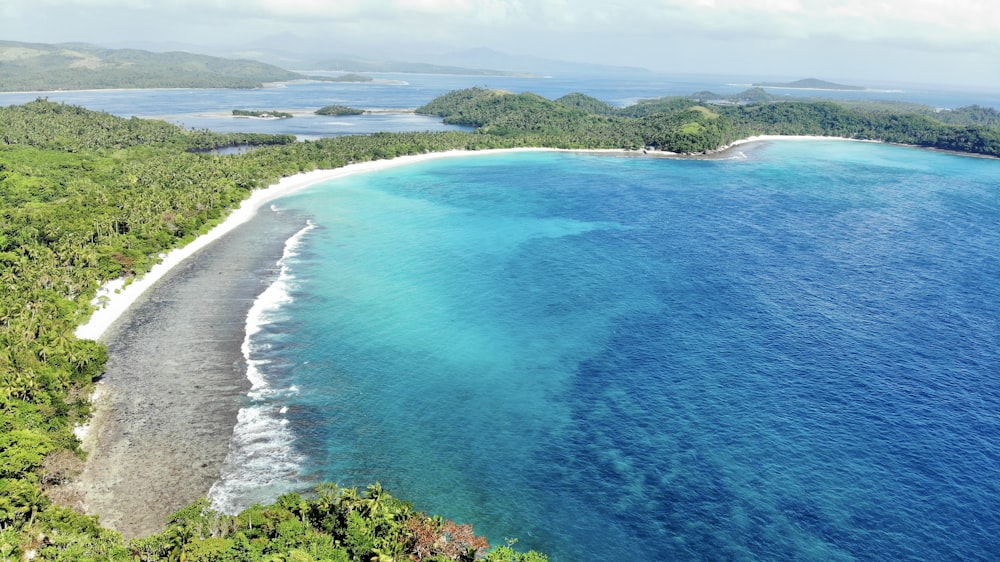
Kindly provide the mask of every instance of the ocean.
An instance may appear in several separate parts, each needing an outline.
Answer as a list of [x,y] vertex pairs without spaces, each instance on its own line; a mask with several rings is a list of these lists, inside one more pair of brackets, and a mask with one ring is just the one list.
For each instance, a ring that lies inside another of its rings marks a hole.
[[[255,388],[246,399],[227,466],[210,495],[217,506],[231,510],[324,481],[362,487],[375,481],[424,510],[470,524],[496,544],[517,536],[519,547],[545,550],[554,561],[643,560],[994,560],[1000,549],[1000,266],[1000,162],[873,143],[785,140],[743,145],[720,160],[685,160],[558,152],[474,155],[430,161],[336,180],[278,200],[274,207],[309,218],[287,244],[277,280],[257,301],[248,319],[244,349]],[[449,90],[481,84],[555,97],[578,90],[621,105],[646,97],[709,90],[725,93],[745,88],[738,78],[544,79],[387,75],[377,84],[302,83],[261,90],[166,90],[48,93],[49,98],[121,115],[158,116],[191,127],[290,133],[309,138],[381,130],[444,129],[435,119],[395,113],[349,118],[258,121],[227,117],[232,108],[303,109],[336,103],[364,108],[411,109]],[[904,88],[866,94],[951,108],[976,103],[1000,108],[998,95]],[[1,94],[0,103],[22,103],[40,94]]]
[[[870,143],[789,140],[747,145],[726,160],[683,160],[566,153],[480,155],[432,161],[334,181],[276,201],[276,207],[308,216],[311,223],[288,244],[280,277],[251,319],[247,351],[259,381],[237,429],[236,456],[212,495],[229,510],[326,480],[357,487],[376,481],[425,510],[474,525],[495,543],[516,535],[522,547],[547,551],[554,560],[989,560],[1000,550],[1000,450],[995,439],[1000,433],[1000,194],[996,161]],[[264,454],[253,463],[240,450]]]

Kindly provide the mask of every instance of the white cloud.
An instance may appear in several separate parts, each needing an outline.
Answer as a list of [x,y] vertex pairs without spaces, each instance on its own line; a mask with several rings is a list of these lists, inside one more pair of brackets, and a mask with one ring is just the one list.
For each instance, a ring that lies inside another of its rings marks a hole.
[[696,1],[666,0],[660,4],[672,10],[676,17],[688,19],[706,28],[751,28],[766,22],[773,33],[795,36],[810,35],[835,35],[848,39],[909,38],[948,42],[962,42],[981,39],[1000,40],[1000,5],[982,0],[765,0],[753,2],[742,0],[700,0]]
[[[289,32],[325,45],[333,52],[380,53],[399,58],[414,54],[411,45],[421,45],[428,54],[483,46],[513,53],[627,64],[641,64],[661,69],[677,68],[679,56],[695,65],[721,64],[732,58],[772,58],[774,65],[793,60],[800,53],[810,53],[807,62],[834,60],[843,68],[853,66],[840,59],[855,58],[859,67],[881,59],[857,53],[893,53],[894,60],[911,55],[914,69],[923,61],[961,55],[968,75],[1000,74],[1000,5],[993,0],[199,0],[0,0],[0,9],[7,39],[44,42],[85,41],[100,44],[131,42],[183,42],[208,45],[243,44],[260,37]],[[849,55],[843,45],[857,46]]]
[[764,29],[776,35],[836,35],[851,39],[926,37],[929,32],[932,40],[953,42],[1000,37],[1000,6],[989,0],[649,0],[642,2],[625,0],[434,0],[3,0],[5,12],[26,15],[32,12],[108,8],[146,13],[152,19],[159,13],[197,17],[201,14],[266,17],[278,22],[284,19],[299,21],[304,18],[319,20],[360,18],[399,26],[397,30],[419,33],[429,26],[456,25],[514,28],[528,26],[553,32],[585,32],[617,27],[624,32],[652,31],[663,25],[692,25],[708,30]]

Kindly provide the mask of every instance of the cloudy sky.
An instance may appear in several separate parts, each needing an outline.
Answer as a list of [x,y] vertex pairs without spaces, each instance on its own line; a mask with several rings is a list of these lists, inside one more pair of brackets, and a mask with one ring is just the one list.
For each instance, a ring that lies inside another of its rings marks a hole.
[[328,49],[330,54],[370,54],[398,60],[411,60],[468,48],[485,47],[512,54],[643,67],[663,73],[704,73],[797,78],[812,76],[829,79],[971,85],[1000,89],[1000,3],[995,0],[367,0],[1,0],[0,5],[1,39],[38,42],[84,41],[108,46],[189,44],[196,46],[238,45],[275,34],[290,33]]

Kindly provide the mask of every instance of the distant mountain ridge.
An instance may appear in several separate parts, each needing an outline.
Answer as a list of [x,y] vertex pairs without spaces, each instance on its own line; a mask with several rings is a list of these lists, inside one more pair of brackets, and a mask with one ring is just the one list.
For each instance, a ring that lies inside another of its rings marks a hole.
[[342,70],[354,72],[390,72],[483,76],[498,76],[539,77],[535,73],[506,70],[496,70],[424,63],[396,61],[379,61],[345,57],[320,61],[314,70]]
[[81,89],[140,88],[246,88],[259,87],[265,83],[308,78],[301,74],[256,61],[231,59],[181,52],[156,53],[137,49],[110,49],[82,43],[48,44],[0,41],[0,91],[37,91]]
[[566,74],[587,74],[607,76],[614,76],[644,74],[651,73],[648,69],[640,67],[624,66],[557,60],[525,55],[513,55],[486,48],[477,48],[449,54],[439,58],[440,64],[448,64],[505,70],[515,70],[549,75]]

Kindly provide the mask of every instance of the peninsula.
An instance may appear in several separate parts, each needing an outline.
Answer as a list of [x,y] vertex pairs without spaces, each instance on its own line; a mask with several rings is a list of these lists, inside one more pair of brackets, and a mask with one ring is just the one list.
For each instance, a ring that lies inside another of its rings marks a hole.
[[82,43],[50,44],[0,41],[0,92],[99,89],[184,88],[258,88],[266,84],[298,80],[364,83],[373,81],[371,77],[358,74],[348,74],[337,76],[311,76],[252,60],[223,58],[177,51],[161,53],[134,49],[109,49]]

